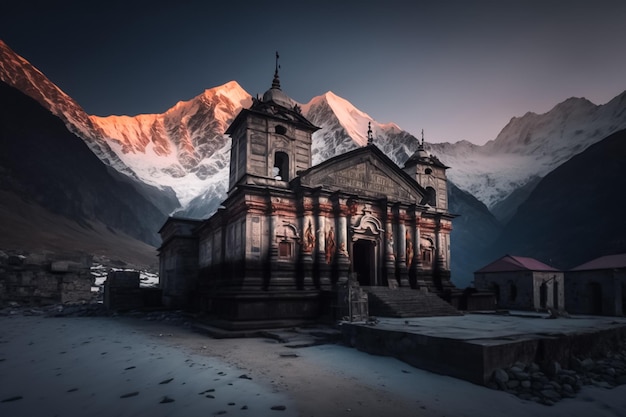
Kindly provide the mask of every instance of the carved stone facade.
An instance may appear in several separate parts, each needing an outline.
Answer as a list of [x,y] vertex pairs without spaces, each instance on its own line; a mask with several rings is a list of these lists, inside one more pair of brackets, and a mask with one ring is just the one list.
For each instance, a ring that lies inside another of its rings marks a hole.
[[[432,156],[425,155],[422,145],[402,170],[371,142],[366,146],[335,157],[311,167],[311,137],[317,128],[302,116],[297,105],[281,91],[276,72],[272,87],[262,98],[254,100],[251,108],[242,110],[227,130],[232,139],[230,172],[228,197],[213,217],[201,222],[170,218],[161,230],[163,244],[160,249],[161,275],[165,274],[164,296],[171,306],[197,304],[232,328],[260,326],[277,321],[312,319],[332,315],[333,291],[352,276],[363,286],[400,286],[443,293],[453,288],[450,279],[450,236],[452,215],[447,212],[445,166]],[[421,186],[418,180],[426,180],[427,187]]]

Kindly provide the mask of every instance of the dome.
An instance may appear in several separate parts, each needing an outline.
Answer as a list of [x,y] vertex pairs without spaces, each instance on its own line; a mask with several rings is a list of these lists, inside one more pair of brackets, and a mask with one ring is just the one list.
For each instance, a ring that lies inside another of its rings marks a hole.
[[290,109],[294,107],[295,103],[294,101],[278,88],[272,87],[264,93],[263,98],[263,102],[273,102],[279,105]]

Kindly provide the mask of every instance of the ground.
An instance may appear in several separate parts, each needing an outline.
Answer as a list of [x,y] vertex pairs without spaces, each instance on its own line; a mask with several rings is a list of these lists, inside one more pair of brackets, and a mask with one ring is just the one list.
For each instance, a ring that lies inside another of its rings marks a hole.
[[626,385],[611,389],[585,386],[575,399],[566,399],[550,407],[522,400],[510,394],[493,390],[464,381],[419,370],[393,358],[373,356],[339,344],[326,344],[295,349],[270,338],[213,339],[177,321],[151,321],[144,318],[116,317],[45,317],[22,311],[0,318],[0,416],[28,416],[208,416],[215,415],[256,416],[425,416],[591,416],[626,416]]

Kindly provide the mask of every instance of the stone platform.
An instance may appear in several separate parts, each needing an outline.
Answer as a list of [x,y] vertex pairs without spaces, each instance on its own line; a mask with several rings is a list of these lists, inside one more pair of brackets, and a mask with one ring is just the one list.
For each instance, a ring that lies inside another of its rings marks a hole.
[[579,316],[551,319],[545,314],[514,313],[509,315],[491,314],[467,314],[463,316],[412,318],[379,318],[377,324],[355,323],[341,323],[345,343],[358,349],[373,354],[395,357],[415,367],[466,380],[481,385],[486,385],[495,369],[512,367],[515,363],[536,363],[543,366],[555,361],[565,368],[569,368],[571,361],[576,357],[598,357],[626,348],[626,317]]

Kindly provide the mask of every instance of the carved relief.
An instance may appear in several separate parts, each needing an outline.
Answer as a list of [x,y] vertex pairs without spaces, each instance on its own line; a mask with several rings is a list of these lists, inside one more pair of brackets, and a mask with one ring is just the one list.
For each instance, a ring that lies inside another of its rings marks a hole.
[[314,249],[316,240],[315,235],[315,233],[312,226],[312,222],[309,220],[307,228],[305,232],[304,245],[303,249],[308,252],[312,251]]
[[331,264],[332,260],[335,250],[336,245],[335,242],[334,233],[334,229],[332,226],[326,235],[325,243],[326,251],[326,260],[327,264]]
[[406,233],[406,260],[405,260],[407,268],[410,268],[413,259],[414,253],[412,237],[410,232],[407,228]]

